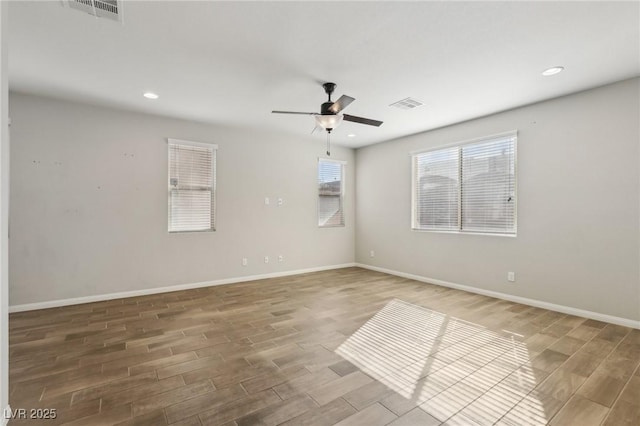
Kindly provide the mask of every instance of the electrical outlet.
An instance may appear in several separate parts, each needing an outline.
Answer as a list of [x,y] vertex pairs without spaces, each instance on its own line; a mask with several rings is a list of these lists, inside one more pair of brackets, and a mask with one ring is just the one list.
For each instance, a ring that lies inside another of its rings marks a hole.
[[269,197],[265,197],[264,202],[265,205],[269,205],[270,204],[270,200]]
[[269,257],[267,256],[264,257],[264,262],[265,264],[269,263]]
[[242,258],[242,266],[247,266],[248,264],[248,259],[246,258]]
[[283,200],[282,198],[278,198],[277,200],[277,204],[278,206],[282,206],[283,204]]
[[515,272],[508,272],[507,275],[507,280],[510,282],[515,282]]
[[373,257],[371,258],[375,257],[375,252],[376,251],[372,250],[370,252],[370,257]]
[[284,258],[283,255],[279,255],[278,257],[278,261],[281,262],[283,262]]

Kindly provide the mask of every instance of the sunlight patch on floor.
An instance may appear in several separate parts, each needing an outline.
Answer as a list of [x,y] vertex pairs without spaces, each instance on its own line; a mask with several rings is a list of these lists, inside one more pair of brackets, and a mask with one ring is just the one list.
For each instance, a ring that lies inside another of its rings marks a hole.
[[449,425],[491,425],[495,424],[540,425],[547,423],[544,407],[534,390],[536,381],[526,345],[507,333],[500,334],[479,325],[452,317],[396,299],[386,305],[341,345],[335,352],[431,415]]

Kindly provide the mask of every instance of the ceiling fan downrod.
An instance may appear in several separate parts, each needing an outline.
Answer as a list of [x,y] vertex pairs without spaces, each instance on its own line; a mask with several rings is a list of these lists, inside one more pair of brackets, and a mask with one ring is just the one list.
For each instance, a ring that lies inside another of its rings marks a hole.
[[323,84],[323,89],[324,87],[325,92],[328,96],[328,101],[321,104],[321,115],[335,115],[337,114],[330,109],[333,105],[333,101],[331,100],[331,96],[335,89],[336,85],[335,83],[328,82]]

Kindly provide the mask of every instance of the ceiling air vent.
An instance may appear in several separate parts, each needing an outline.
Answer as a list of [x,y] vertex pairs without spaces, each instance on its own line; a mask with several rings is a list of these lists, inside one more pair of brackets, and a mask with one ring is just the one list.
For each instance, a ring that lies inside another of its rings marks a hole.
[[119,0],[64,0],[63,3],[67,6],[71,8],[85,12],[96,17],[101,17],[120,22],[122,23],[122,2]]
[[393,103],[388,106],[390,106],[395,107],[406,110],[408,109],[412,109],[423,105],[423,103],[413,98],[410,97],[403,99]]

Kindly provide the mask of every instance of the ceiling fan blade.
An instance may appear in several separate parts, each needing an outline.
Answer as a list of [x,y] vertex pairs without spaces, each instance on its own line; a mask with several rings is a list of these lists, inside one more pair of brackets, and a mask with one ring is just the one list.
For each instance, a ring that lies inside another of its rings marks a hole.
[[346,114],[343,114],[343,118],[345,121],[349,121],[362,124],[375,126],[379,127],[379,126],[384,123],[381,121],[370,119],[354,116]]
[[275,110],[271,112],[273,113],[284,114],[291,114],[310,115],[315,115],[318,113],[304,112],[286,111],[281,111]]
[[337,114],[345,108],[356,99],[346,95],[342,95],[338,100],[333,103],[329,109],[332,112]]

